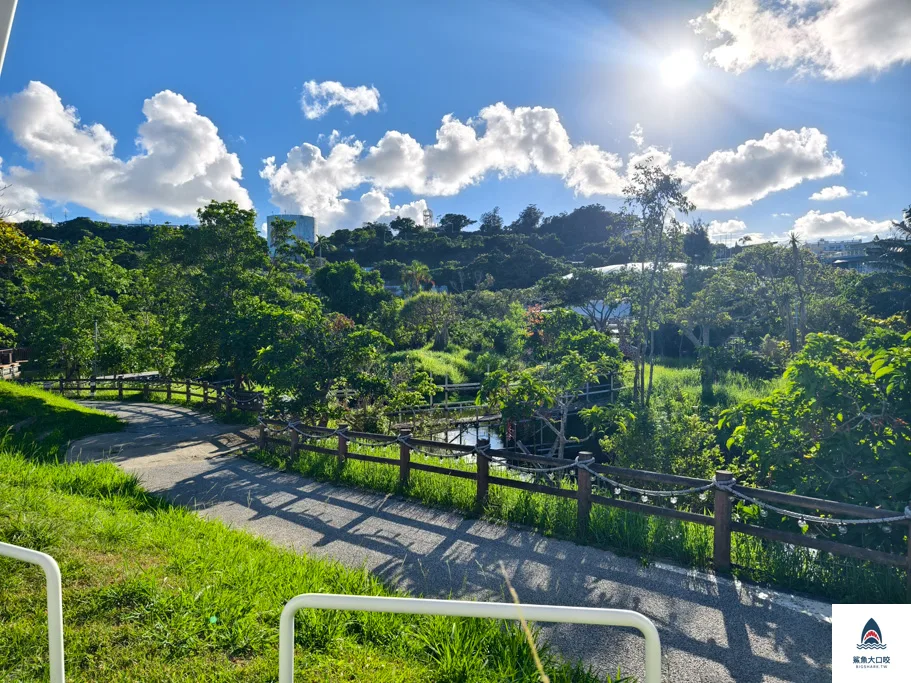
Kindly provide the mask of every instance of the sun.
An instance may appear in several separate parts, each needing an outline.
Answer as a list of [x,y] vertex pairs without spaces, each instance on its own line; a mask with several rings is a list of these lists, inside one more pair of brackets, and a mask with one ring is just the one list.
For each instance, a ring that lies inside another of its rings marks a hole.
[[697,72],[699,64],[697,59],[693,52],[685,49],[681,49],[671,54],[662,61],[660,65],[660,71],[662,80],[665,86],[672,88],[681,88],[693,79]]

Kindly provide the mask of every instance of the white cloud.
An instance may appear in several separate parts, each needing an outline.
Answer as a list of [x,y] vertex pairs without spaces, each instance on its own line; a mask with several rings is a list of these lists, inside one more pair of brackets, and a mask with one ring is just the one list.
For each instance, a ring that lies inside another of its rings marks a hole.
[[827,213],[822,213],[816,210],[812,210],[794,221],[793,229],[804,241],[812,241],[822,238],[851,238],[855,237],[872,238],[875,234],[883,237],[889,234],[892,224],[890,220],[877,221],[849,216],[843,211]]
[[637,147],[641,147],[644,142],[644,132],[643,128],[640,123],[637,122],[632,131],[630,132],[629,137],[636,145]]
[[[14,222],[19,222],[27,220],[40,220],[46,222],[51,221],[44,213],[39,194],[33,189],[25,185],[9,182],[8,178],[3,177],[2,171],[0,171],[0,213],[9,215],[6,220]],[[0,158],[0,168],[2,168],[2,158]]]
[[408,133],[389,130],[371,147],[359,140],[330,135],[327,152],[307,142],[290,150],[283,161],[267,158],[259,175],[268,180],[273,203],[289,212],[313,214],[327,231],[355,225],[343,222],[356,214],[343,194],[360,189],[379,190],[383,196],[394,190],[406,190],[416,196],[451,196],[495,173],[501,178],[533,173],[558,176],[579,196],[620,196],[637,163],[655,164],[681,176],[690,195],[700,209],[734,209],[746,206],[770,193],[795,186],[805,180],[841,173],[842,160],[828,149],[828,138],[815,128],[775,131],[758,140],[749,140],[733,150],[718,150],[694,167],[673,160],[669,151],[653,146],[638,149],[626,158],[589,143],[573,144],[555,109],[540,107],[509,107],[501,102],[481,109],[477,117],[462,121],[449,114],[443,117],[432,144],[422,144]]
[[867,196],[867,191],[856,191],[848,190],[845,186],[833,185],[822,189],[812,194],[808,199],[816,201],[827,201],[837,199],[846,198],[852,196]]
[[749,205],[773,192],[788,189],[808,179],[817,179],[841,173],[844,167],[842,160],[828,148],[828,137],[815,128],[803,128],[799,131],[780,129],[765,135],[761,140],[749,140],[732,150],[717,150],[693,168],[679,165],[674,170],[689,184],[688,195],[698,208],[711,210],[734,209]]
[[787,212],[782,212],[778,213],[773,213],[772,216],[773,218],[786,217],[791,217],[792,214]]
[[304,83],[301,99],[301,108],[307,119],[317,119],[323,116],[333,107],[341,107],[350,115],[365,114],[379,111],[379,104],[380,94],[377,88],[370,86],[345,87],[338,81],[326,81],[319,83],[312,80]]
[[[326,155],[316,146],[306,143],[291,149],[283,162],[277,163],[275,157],[266,158],[260,175],[269,182],[273,203],[287,211],[299,211],[314,215],[326,230],[356,226],[354,219],[360,215],[353,207],[353,201],[367,202],[366,221],[396,210],[419,214],[426,205],[422,200],[397,208],[388,201],[388,191],[404,189],[415,195],[452,196],[493,172],[504,178],[533,172],[561,176],[578,195],[621,194],[623,181],[618,171],[624,165],[620,157],[591,144],[573,146],[555,110],[541,107],[519,107],[511,109],[501,102],[481,109],[478,117],[462,121],[450,115],[444,116],[432,144],[422,145],[409,134],[393,130],[384,134],[376,144],[368,148],[360,141],[329,136],[330,148]],[[358,200],[344,199],[342,194],[369,185],[368,191]]]
[[797,69],[799,73],[809,73],[833,80],[849,78],[865,73],[876,74],[896,65],[911,61],[911,4],[906,0],[788,0],[773,3],[756,0],[720,0],[710,11],[690,22],[696,31],[716,42],[705,58],[728,71],[740,73],[763,62],[772,68]]
[[709,236],[714,239],[731,235],[734,236],[739,236],[747,233],[747,226],[744,221],[737,219],[729,219],[731,220],[721,221],[714,220],[707,224],[707,228]]
[[57,93],[43,83],[32,81],[23,91],[4,99],[0,105],[0,112],[18,145],[24,149],[32,165],[30,169],[15,167],[10,168],[11,182],[40,196],[60,203],[73,202],[112,218],[132,220],[140,214],[156,210],[174,216],[189,216],[212,199],[237,201],[244,209],[252,206],[249,196],[239,182],[243,171],[236,154],[229,153],[211,120],[197,113],[196,106],[177,93],[165,90],[146,100],[142,108],[146,119],[139,127],[136,144],[140,151],[125,161],[113,155],[116,141],[112,134],[99,123],[87,125],[81,123],[74,107],[65,107]]

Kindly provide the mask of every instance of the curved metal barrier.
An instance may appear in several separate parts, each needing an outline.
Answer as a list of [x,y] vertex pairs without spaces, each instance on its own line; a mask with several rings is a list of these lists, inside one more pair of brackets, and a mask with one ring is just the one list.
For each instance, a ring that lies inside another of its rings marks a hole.
[[661,683],[661,657],[660,636],[652,621],[638,612],[619,609],[577,607],[429,599],[319,594],[303,594],[292,598],[286,605],[281,615],[279,641],[279,683],[294,683],[294,625],[296,613],[302,609],[329,609],[368,612],[486,618],[509,620],[524,619],[528,621],[587,624],[628,627],[638,629],[645,638],[645,683]]
[[6,543],[0,542],[0,556],[6,556],[39,566],[45,572],[47,588],[48,630],[49,645],[50,683],[64,683],[65,676],[64,669],[63,624],[61,576],[57,562],[49,555],[37,551]]

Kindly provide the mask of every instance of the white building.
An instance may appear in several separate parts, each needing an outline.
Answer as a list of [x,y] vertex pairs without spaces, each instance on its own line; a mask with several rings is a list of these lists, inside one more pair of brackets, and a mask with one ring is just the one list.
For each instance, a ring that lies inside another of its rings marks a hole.
[[316,242],[316,225],[315,218],[311,216],[299,215],[284,214],[280,215],[273,215],[267,216],[267,240],[270,246],[270,251],[272,248],[272,225],[275,220],[282,220],[291,221],[295,224],[291,231],[293,235],[297,237],[301,240],[313,244]]

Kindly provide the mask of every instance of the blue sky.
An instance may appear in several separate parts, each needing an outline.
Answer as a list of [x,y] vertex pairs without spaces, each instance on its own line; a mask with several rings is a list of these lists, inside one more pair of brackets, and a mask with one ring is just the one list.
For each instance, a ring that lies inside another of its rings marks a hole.
[[[400,213],[417,215],[424,202],[438,215],[454,211],[474,217],[497,205],[508,222],[529,202],[551,214],[596,201],[618,209],[630,154],[646,154],[684,176],[703,217],[721,235],[781,235],[796,227],[807,238],[877,234],[911,202],[908,155],[911,150],[911,54],[906,46],[911,4],[904,2],[869,0],[862,16],[837,0],[823,0],[812,14],[790,17],[752,2],[565,2],[359,3],[246,2],[20,2],[0,85],[2,126],[0,152],[6,204],[54,219],[84,215],[131,223],[140,215],[178,222],[205,193],[249,201],[261,216],[281,210],[316,213],[323,231]],[[376,89],[379,110],[355,115],[336,105],[317,118],[305,117],[300,98],[308,80],[323,94],[325,82]],[[470,119],[481,143],[456,151],[429,150],[447,113],[463,125]],[[745,17],[750,25],[803,30],[757,46],[755,34],[730,32]],[[682,84],[663,62],[674,54],[699,60],[693,79]],[[502,101],[500,134],[491,135],[479,112]],[[176,93],[153,100],[157,117],[143,134],[144,102],[164,91]],[[320,149],[304,147],[296,163],[287,163],[289,151],[306,143]],[[347,156],[326,165],[333,143]],[[638,147],[629,134],[638,123],[645,139]],[[370,153],[381,139],[400,146]],[[267,157],[276,157],[271,171],[260,177]],[[729,30],[722,41],[708,39],[719,29]],[[689,22],[703,16],[700,35]]]

